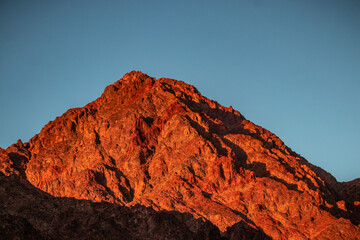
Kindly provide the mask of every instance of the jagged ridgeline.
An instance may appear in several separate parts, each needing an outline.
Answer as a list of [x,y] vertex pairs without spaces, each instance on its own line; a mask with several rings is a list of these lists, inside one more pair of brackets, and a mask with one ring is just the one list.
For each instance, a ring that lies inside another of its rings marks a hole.
[[276,135],[244,118],[240,113],[231,107],[227,108],[201,95],[196,88],[183,82],[165,78],[155,79],[140,72],[133,71],[105,89],[101,97],[81,108],[71,109],[47,125],[27,143],[18,142],[5,150],[0,149],[1,193],[1,209],[3,231],[11,235],[11,226],[20,225],[20,235],[28,232],[28,236],[48,238],[60,238],[61,234],[70,238],[120,239],[232,239],[358,239],[360,218],[359,180],[340,184],[330,174],[308,162],[285,145]]

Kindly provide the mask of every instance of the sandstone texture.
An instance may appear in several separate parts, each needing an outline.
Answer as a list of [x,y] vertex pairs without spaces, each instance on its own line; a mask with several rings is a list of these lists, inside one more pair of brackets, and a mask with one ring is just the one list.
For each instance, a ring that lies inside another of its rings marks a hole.
[[[81,108],[71,109],[47,125],[27,143],[18,142],[5,150],[0,149],[1,195],[1,229],[9,234],[27,234],[34,237],[53,238],[62,234],[68,239],[81,239],[81,233],[93,231],[93,239],[215,239],[360,239],[360,206],[359,179],[341,184],[330,174],[308,162],[289,148],[273,133],[247,120],[237,111],[231,107],[227,108],[201,95],[196,88],[183,82],[165,78],[155,79],[135,70],[106,88],[101,97]],[[9,231],[10,225],[20,225],[19,233]],[[44,222],[41,217],[52,219]],[[113,231],[114,235],[104,235]]]

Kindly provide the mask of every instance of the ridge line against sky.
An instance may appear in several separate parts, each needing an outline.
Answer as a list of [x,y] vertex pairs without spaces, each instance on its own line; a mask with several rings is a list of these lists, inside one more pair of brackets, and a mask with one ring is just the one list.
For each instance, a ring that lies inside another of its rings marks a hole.
[[359,177],[360,161],[358,154],[360,147],[360,93],[360,1],[264,1],[260,0],[250,1],[97,1],[90,0],[65,1],[14,1],[2,0],[0,4],[0,147],[5,148],[20,139],[27,141],[41,130],[44,125],[70,108],[83,106],[99,97],[106,86],[113,83],[132,70],[139,70],[155,78],[166,77],[184,81],[196,87],[205,96],[225,106],[231,105],[248,119],[276,134],[290,147],[309,161],[334,175],[340,181],[348,181]]

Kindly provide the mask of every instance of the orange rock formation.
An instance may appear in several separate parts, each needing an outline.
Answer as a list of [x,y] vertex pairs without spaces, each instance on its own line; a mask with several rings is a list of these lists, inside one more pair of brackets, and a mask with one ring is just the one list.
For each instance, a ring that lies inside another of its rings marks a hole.
[[341,184],[327,172],[311,164],[290,149],[273,133],[247,120],[236,110],[222,106],[200,94],[194,87],[183,82],[165,78],[155,79],[140,72],[134,71],[125,75],[122,79],[107,87],[101,97],[81,108],[71,109],[47,125],[27,143],[18,142],[5,150],[0,149],[0,169],[6,176],[17,175],[29,181],[33,186],[56,197],[70,197],[98,202],[102,201],[129,207],[138,204],[152,208],[157,211],[164,210],[192,214],[194,218],[206,219],[218,227],[225,237],[232,239],[241,239],[242,234],[252,230],[266,233],[254,239],[264,238],[265,234],[274,239],[358,239],[360,235],[359,180]]

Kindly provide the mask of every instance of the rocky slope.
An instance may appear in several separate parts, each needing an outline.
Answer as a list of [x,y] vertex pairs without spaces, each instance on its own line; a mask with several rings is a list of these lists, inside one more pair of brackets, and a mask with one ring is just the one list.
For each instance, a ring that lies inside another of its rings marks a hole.
[[[225,237],[237,239],[252,233],[253,238],[265,238],[265,234],[274,239],[358,239],[360,234],[359,193],[359,180],[340,184],[330,174],[311,164],[287,147],[277,136],[245,119],[240,113],[231,107],[227,108],[201,95],[194,87],[172,79],[155,79],[136,71],[124,75],[122,79],[107,87],[101,97],[82,108],[71,109],[45,126],[42,131],[27,143],[18,142],[5,150],[0,149],[0,170],[6,177],[17,176],[24,181],[28,181],[35,187],[55,197],[50,200],[55,202],[67,197],[111,204],[132,210],[136,204],[154,209],[147,216],[156,216],[157,211],[173,211],[177,213],[190,213],[193,218],[209,221],[218,227]],[[37,225],[25,216],[20,215],[34,226],[34,232],[47,232],[41,225]],[[58,204],[60,211],[67,211],[63,205]],[[5,211],[1,214],[13,214]],[[18,210],[14,216],[20,216]]]
[[104,202],[97,203],[86,200],[77,200],[73,198],[60,198],[54,197],[35,188],[26,181],[22,181],[15,176],[8,177],[0,176],[0,193],[2,197],[0,200],[0,239],[34,239],[34,240],[45,239],[150,239],[220,239],[220,233],[218,229],[208,221],[205,222],[199,219],[195,219],[189,214],[182,214],[178,212],[158,211],[138,205],[131,207],[126,207]]

